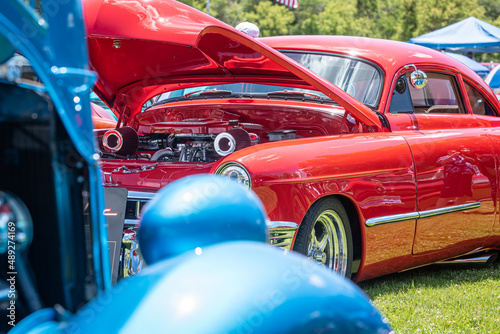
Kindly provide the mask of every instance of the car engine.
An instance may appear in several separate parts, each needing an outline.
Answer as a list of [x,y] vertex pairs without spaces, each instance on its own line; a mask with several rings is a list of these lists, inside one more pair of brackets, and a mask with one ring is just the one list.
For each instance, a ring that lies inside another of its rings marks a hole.
[[[110,159],[127,159],[157,161],[197,162],[212,162],[241,149],[260,143],[263,135],[271,141],[295,138],[295,130],[272,131],[268,136],[260,124],[240,123],[234,119],[229,121],[210,119],[191,119],[177,122],[165,122],[150,124],[148,133],[138,133],[134,128],[126,126],[117,129],[109,130],[102,134],[99,141],[103,158]],[[143,124],[140,129],[145,129]]]

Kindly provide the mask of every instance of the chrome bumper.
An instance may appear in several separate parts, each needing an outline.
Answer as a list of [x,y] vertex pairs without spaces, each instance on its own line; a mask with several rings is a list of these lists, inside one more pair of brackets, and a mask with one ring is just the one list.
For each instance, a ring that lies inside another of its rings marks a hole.
[[268,228],[269,232],[269,239],[268,243],[272,245],[280,248],[284,250],[290,250],[295,234],[299,227],[299,225],[295,223],[291,222],[275,221],[267,221],[266,224]]
[[136,238],[136,232],[135,227],[131,227],[125,229],[123,233],[120,272],[120,278],[132,276],[139,273],[144,265],[144,262],[139,252],[139,247]]

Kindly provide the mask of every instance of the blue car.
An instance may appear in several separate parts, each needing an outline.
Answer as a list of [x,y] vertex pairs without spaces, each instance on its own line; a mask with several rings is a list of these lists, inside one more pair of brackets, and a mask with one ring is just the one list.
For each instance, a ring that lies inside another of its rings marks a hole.
[[486,82],[493,90],[498,99],[500,100],[500,65],[498,65],[492,69],[485,79]]
[[138,232],[140,249],[148,265],[140,274],[112,284],[111,277],[114,243],[121,241],[121,230],[116,240],[106,228],[105,217],[115,214],[107,209],[93,136],[89,95],[96,76],[88,68],[81,3],[75,0],[55,1],[33,1],[3,0],[0,9],[0,69],[17,52],[25,57],[39,80],[35,83],[20,76],[0,70],[0,246],[0,315],[2,319],[0,332],[19,333],[278,333],[392,333],[391,328],[360,289],[351,282],[297,254],[287,254],[264,243],[268,237],[265,212],[257,196],[231,180],[205,175],[179,180],[161,191],[145,208],[143,222]]

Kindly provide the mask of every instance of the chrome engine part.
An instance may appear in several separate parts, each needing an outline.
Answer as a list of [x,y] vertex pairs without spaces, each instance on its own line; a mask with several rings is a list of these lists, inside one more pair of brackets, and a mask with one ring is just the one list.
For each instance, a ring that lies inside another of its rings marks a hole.
[[217,154],[221,156],[226,156],[236,151],[241,149],[252,145],[252,141],[249,133],[241,128],[236,128],[219,134],[215,139],[214,144],[214,148]]
[[[107,131],[102,137],[101,142],[103,150],[102,154],[103,158],[133,159],[139,160],[162,161],[191,162],[213,162],[236,151],[259,142],[257,135],[249,133],[239,126],[237,122],[226,122],[209,120],[205,122],[166,122],[156,124],[150,128],[155,132],[149,134],[139,135],[133,128],[127,127]],[[183,128],[187,125],[191,125],[189,129]]]
[[137,132],[133,128],[129,127],[123,127],[121,128],[107,131],[104,135],[102,139],[102,144],[104,148],[107,152],[114,153],[121,155],[128,155],[133,154],[137,151],[139,144],[139,138]]

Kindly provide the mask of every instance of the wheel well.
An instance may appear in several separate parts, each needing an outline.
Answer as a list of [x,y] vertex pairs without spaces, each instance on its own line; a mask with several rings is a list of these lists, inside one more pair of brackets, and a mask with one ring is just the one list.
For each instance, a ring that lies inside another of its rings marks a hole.
[[348,216],[351,228],[353,244],[353,264],[352,271],[353,277],[358,271],[361,262],[362,248],[362,242],[360,224],[359,216],[356,207],[352,201],[348,198],[344,196],[339,195],[335,195],[331,197],[337,198],[341,202],[345,209]]
[[[352,274],[351,279],[354,279],[359,269],[361,263],[362,255],[362,239],[361,234],[360,221],[357,209],[354,203],[349,198],[342,195],[330,195],[319,198],[313,203],[311,205],[306,213],[306,217],[312,206],[320,200],[327,198],[335,198],[339,200],[345,209],[348,216],[352,234],[353,246],[353,255]],[[300,227],[303,227],[302,222]],[[305,216],[302,221],[303,223]]]

